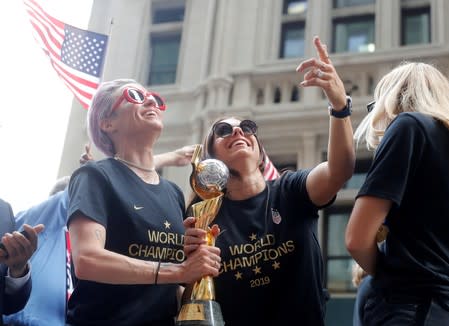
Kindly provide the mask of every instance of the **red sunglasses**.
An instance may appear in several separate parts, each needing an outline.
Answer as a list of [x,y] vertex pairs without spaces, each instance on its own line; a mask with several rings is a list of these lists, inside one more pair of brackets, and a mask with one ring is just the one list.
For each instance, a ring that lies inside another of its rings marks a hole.
[[119,97],[112,107],[112,112],[114,112],[122,102],[126,99],[129,103],[138,104],[142,104],[148,99],[152,100],[156,108],[162,111],[166,111],[166,106],[165,102],[160,95],[156,94],[158,93],[150,92],[138,88],[136,87],[130,86],[125,88],[124,89],[122,95]]

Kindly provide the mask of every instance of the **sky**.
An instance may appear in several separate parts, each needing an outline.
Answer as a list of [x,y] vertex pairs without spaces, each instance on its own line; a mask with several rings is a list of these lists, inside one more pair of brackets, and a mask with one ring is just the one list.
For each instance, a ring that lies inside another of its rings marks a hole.
[[[26,209],[46,199],[56,180],[73,98],[72,94],[59,78],[50,64],[49,60],[32,36],[32,28],[21,0],[0,1],[0,38],[1,42],[0,69],[1,78],[0,83],[1,95],[0,120],[0,198],[10,203],[15,213]],[[66,23],[86,30],[92,5],[92,0],[36,0],[49,14]]]

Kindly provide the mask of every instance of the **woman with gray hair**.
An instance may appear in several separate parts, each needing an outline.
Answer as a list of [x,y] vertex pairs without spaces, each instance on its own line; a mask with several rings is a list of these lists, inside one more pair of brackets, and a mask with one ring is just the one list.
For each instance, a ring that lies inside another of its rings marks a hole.
[[[365,181],[358,194],[346,231],[346,246],[353,257],[364,270],[373,276],[371,283],[373,289],[364,306],[362,325],[449,325],[449,174],[448,170],[449,154],[449,82],[443,74],[431,65],[423,63],[405,63],[394,69],[383,77],[375,89],[374,101],[368,105],[368,113],[354,135],[358,141],[365,140],[369,148],[375,149],[374,159]],[[376,235],[381,227],[389,231],[381,248],[377,244]]]
[[88,124],[91,140],[108,158],[93,162],[88,162],[73,174],[69,186],[68,224],[72,246],[72,253],[75,276],[74,289],[68,304],[67,323],[74,325],[173,325],[177,309],[178,283],[191,283],[207,275],[217,276],[220,260],[218,248],[202,246],[186,259],[183,252],[184,216],[184,200],[181,190],[174,184],[160,177],[156,171],[153,147],[163,129],[162,113],[165,109],[165,103],[159,95],[148,91],[133,80],[117,80],[101,84],[88,111]]

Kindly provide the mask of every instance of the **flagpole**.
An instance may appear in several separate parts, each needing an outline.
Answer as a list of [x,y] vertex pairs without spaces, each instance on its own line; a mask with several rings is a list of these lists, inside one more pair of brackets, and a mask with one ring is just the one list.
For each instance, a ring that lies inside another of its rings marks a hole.
[[112,32],[114,25],[114,17],[111,17],[110,20],[108,32],[108,42],[105,51],[104,61],[100,78],[100,82],[104,81],[104,77],[108,61],[110,61],[108,59],[109,55],[108,54],[111,40]]

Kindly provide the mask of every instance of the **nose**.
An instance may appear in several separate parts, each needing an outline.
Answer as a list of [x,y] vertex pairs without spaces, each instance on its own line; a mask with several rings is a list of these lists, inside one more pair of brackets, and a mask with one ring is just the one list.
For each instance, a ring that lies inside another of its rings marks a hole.
[[158,108],[158,104],[157,102],[152,95],[153,94],[147,93],[146,92],[145,97],[144,105],[149,106],[155,107]]
[[240,127],[241,126],[234,126],[233,129],[232,136],[239,134],[243,136],[244,136],[244,132],[243,131]]

